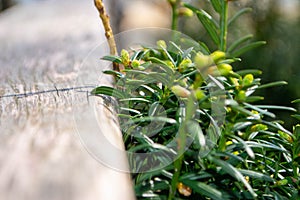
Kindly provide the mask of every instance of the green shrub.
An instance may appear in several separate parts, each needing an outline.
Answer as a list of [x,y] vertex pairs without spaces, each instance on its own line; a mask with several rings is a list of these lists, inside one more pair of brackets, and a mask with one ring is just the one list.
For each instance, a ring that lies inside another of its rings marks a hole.
[[[215,44],[218,48],[213,52],[204,44],[200,42],[196,45],[186,46],[188,39],[175,32],[172,41],[168,42],[159,40],[156,47],[149,47],[143,46],[130,51],[122,50],[121,56],[106,56],[102,58],[124,66],[125,70],[121,72],[108,70],[104,72],[115,76],[116,84],[114,88],[103,86],[94,89],[92,93],[98,95],[109,95],[117,98],[120,123],[127,151],[133,153],[150,154],[151,156],[138,159],[129,156],[129,161],[133,172],[142,172],[132,174],[136,193],[138,199],[299,199],[300,180],[299,175],[300,153],[300,126],[295,126],[293,131],[288,131],[270,110],[275,109],[283,109],[295,112],[293,108],[278,106],[257,104],[263,97],[255,95],[255,91],[265,88],[281,85],[287,83],[281,81],[260,85],[260,70],[250,69],[235,71],[230,64],[240,61],[238,56],[265,43],[259,42],[246,43],[250,38],[246,36],[238,39],[231,45],[227,44],[228,5],[231,1],[215,0],[210,1],[216,13],[219,17],[217,21],[205,11],[192,6],[176,1],[169,1],[173,11],[173,29],[177,27],[177,17],[176,12],[183,7],[192,11],[198,18]],[[231,22],[243,13],[243,9],[232,17]]]

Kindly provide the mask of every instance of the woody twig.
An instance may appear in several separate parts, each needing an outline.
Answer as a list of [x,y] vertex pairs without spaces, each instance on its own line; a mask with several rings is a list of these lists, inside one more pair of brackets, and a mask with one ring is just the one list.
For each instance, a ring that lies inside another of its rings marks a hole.
[[[117,48],[114,37],[113,32],[111,26],[109,17],[104,6],[104,4],[102,0],[94,0],[94,3],[99,13],[99,15],[105,30],[105,35],[108,41],[109,46],[111,55],[118,55]],[[125,68],[121,65],[116,64],[118,63],[113,63],[113,69],[117,71],[122,72],[124,69]]]

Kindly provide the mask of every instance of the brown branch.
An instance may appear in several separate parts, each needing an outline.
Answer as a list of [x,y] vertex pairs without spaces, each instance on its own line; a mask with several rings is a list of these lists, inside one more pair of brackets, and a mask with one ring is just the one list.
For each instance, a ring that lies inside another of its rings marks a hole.
[[[110,20],[105,8],[102,0],[94,0],[94,3],[99,13],[99,15],[100,17],[105,30],[105,35],[108,41],[109,46],[111,55],[118,55],[117,48],[114,37],[112,29],[110,24]],[[124,70],[124,67],[117,64],[118,63],[113,63],[113,66],[114,70],[121,72]]]

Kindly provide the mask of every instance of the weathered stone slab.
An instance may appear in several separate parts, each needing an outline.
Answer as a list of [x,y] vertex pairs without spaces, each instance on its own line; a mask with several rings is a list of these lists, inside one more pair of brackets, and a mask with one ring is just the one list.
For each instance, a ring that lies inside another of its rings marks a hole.
[[[121,134],[115,121],[111,119],[113,115],[99,97],[89,97],[88,92],[97,84],[107,84],[108,80],[100,75],[103,69],[110,66],[106,63],[100,63],[99,58],[109,52],[105,44],[90,53],[96,45],[105,41],[98,15],[92,1],[72,0],[59,1],[51,0],[15,6],[0,14],[0,148],[0,199],[11,200],[45,200],[50,199],[61,200],[70,199],[74,200],[105,199],[134,199],[129,174],[116,171],[100,163],[89,154],[80,140],[79,134],[84,134],[80,128],[93,126],[93,124],[83,124],[74,119],[78,115],[83,115],[86,110],[91,108],[91,99],[96,98],[97,106],[95,110],[100,127],[106,127],[104,131],[108,134],[113,134],[112,141],[122,150],[123,146]],[[121,165],[127,165],[125,155],[115,158],[119,160]]]

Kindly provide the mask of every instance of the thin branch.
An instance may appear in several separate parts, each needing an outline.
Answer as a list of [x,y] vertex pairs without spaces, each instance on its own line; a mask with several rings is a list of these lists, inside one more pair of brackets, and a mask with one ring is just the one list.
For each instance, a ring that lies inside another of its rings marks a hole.
[[[109,46],[111,55],[118,55],[117,47],[115,41],[113,33],[111,26],[109,17],[107,13],[102,0],[94,0],[94,3],[99,13],[99,15],[100,17],[105,30],[105,35],[108,41]],[[121,72],[124,70],[124,67],[117,64],[118,63],[113,63],[113,66],[114,70]]]

